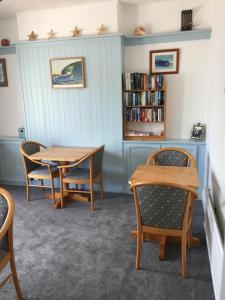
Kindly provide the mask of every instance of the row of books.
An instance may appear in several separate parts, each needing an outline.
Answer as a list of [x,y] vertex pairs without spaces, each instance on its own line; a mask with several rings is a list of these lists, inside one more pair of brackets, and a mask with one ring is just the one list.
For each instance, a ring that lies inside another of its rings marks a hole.
[[150,131],[140,131],[132,130],[128,130],[125,132],[125,136],[161,136],[165,133],[164,132],[160,130],[154,131],[156,132]]
[[164,92],[162,91],[149,91],[145,92],[137,93],[129,92],[125,92],[124,95],[124,102],[126,106],[139,106],[154,105],[152,106],[163,105],[164,103]]
[[164,121],[164,110],[161,108],[152,108],[148,109],[136,108],[126,108],[125,111],[125,119],[126,121],[145,122],[159,122]]
[[145,73],[129,73],[127,72],[123,74],[123,89],[126,90],[134,90],[159,89],[163,89],[164,87],[164,75],[161,74],[157,75],[153,75]]

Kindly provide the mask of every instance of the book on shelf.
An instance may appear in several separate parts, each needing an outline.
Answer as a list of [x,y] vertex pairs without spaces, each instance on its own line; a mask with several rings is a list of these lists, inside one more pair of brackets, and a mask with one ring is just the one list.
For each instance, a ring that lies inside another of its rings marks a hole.
[[124,102],[126,106],[157,106],[164,105],[164,91],[160,90],[156,90],[158,91],[148,91],[139,93],[131,92],[124,92]]
[[131,73],[125,72],[123,75],[123,89],[126,90],[144,90],[153,89],[151,90],[159,89],[163,89],[164,87],[164,76],[161,74],[157,75],[153,75],[145,73],[137,73],[139,72]]
[[164,121],[164,112],[163,108],[142,108],[136,107],[134,108],[125,108],[125,121],[144,122],[160,122]]
[[125,132],[125,136],[163,136],[164,132],[160,130],[154,131],[155,132],[151,131],[142,131],[132,130],[128,130]]

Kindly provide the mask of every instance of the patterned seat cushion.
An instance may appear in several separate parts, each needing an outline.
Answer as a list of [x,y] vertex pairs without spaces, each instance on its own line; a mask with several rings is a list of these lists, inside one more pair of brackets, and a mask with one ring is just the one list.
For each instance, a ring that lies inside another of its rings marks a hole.
[[[0,195],[0,227],[1,229],[3,225],[7,216],[8,212],[8,206],[7,202],[4,197]],[[8,235],[6,234],[0,242],[0,250],[7,251],[8,251]]]
[[69,179],[75,178],[82,179],[89,179],[90,177],[90,169],[81,168],[77,168],[75,169],[71,169],[68,174],[65,175],[64,178]]
[[141,217],[141,221],[143,225],[161,228],[174,229],[181,229],[183,221],[183,217],[186,203],[186,198],[187,194],[185,191],[171,187],[163,186],[152,185],[148,186],[143,186],[137,187],[137,191]]
[[[30,175],[42,175],[44,176],[49,175],[48,167],[45,166],[41,166],[33,170],[28,174]],[[56,172],[57,170],[57,166],[56,168],[55,166],[51,168],[52,172]]]
[[185,154],[181,152],[174,150],[166,150],[157,154],[156,159],[156,163],[157,165],[166,166],[182,166],[186,167],[188,162],[188,156]]
[[1,250],[0,248],[0,263],[2,261],[7,254],[7,251]]

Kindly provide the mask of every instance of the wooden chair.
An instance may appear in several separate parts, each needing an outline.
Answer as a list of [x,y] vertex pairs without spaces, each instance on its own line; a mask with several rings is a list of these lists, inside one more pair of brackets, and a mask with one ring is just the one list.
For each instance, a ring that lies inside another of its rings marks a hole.
[[190,246],[191,234],[191,229],[192,209],[193,201],[197,195],[194,189],[174,184],[172,185],[168,185],[162,182],[158,182],[153,184],[145,184],[139,183],[132,186],[132,190],[134,194],[135,207],[136,211],[137,231],[137,241],[136,264],[136,269],[140,269],[140,260],[141,250],[144,239],[144,234],[152,234],[160,237],[160,259],[164,259],[165,253],[165,246],[166,236],[178,237],[181,239],[182,259],[182,275],[185,279],[187,273],[186,262],[186,250],[187,242]]
[[15,206],[14,201],[11,195],[4,189],[0,188],[0,271],[2,271],[9,262],[10,264],[11,272],[0,284],[0,288],[4,287],[3,286],[12,276],[18,300],[22,300],[23,299],[18,279],[17,274],[14,256],[13,243],[13,219],[15,210]]
[[192,167],[196,167],[196,163],[195,159],[192,154],[191,154],[187,151],[181,148],[175,147],[165,147],[167,148],[162,148],[152,153],[148,158],[146,162],[147,165],[152,165],[169,166],[173,166]]
[[[59,172],[56,165],[46,162],[39,161],[33,160],[30,156],[30,155],[40,151],[42,149],[46,149],[47,147],[46,146],[36,142],[32,141],[24,141],[20,146],[20,150],[23,158],[24,164],[26,181],[27,197],[27,201],[29,201],[29,188],[32,187],[38,187],[42,188],[43,191],[45,187],[46,188],[50,188],[52,194],[53,204],[54,206],[55,202],[54,178],[55,178],[59,176]],[[41,181],[41,185],[34,184],[30,184],[30,180],[39,180]],[[50,186],[44,186],[43,184],[43,180],[50,180],[51,184]]]
[[[102,163],[104,151],[104,146],[100,146],[97,150],[92,153],[94,154],[89,155],[80,161],[74,164],[70,165],[58,166],[60,174],[60,180],[61,202],[61,207],[64,208],[64,192],[71,193],[85,193],[90,194],[91,198],[91,209],[94,210],[94,183],[100,184],[102,199],[104,196],[103,186]],[[78,185],[89,185],[91,190],[69,189],[69,184],[73,184]],[[82,164],[81,163],[89,161],[89,168],[82,168],[78,166]]]

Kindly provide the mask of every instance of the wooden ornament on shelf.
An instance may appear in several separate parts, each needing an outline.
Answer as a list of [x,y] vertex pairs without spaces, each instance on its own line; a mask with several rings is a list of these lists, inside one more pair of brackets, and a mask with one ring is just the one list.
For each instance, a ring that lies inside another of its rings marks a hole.
[[54,32],[52,28],[51,31],[46,33],[49,35],[48,39],[55,39],[56,37],[57,32]]
[[95,30],[97,30],[97,34],[100,35],[108,33],[108,31],[109,27],[108,27],[103,24],[102,23],[100,27]]
[[28,35],[26,36],[28,36],[28,40],[30,41],[34,41],[37,40],[38,36],[38,34],[37,34],[32,30],[30,34]]
[[78,28],[80,27],[75,26],[75,28],[71,31],[72,35],[72,37],[77,37],[81,36],[82,29]]

